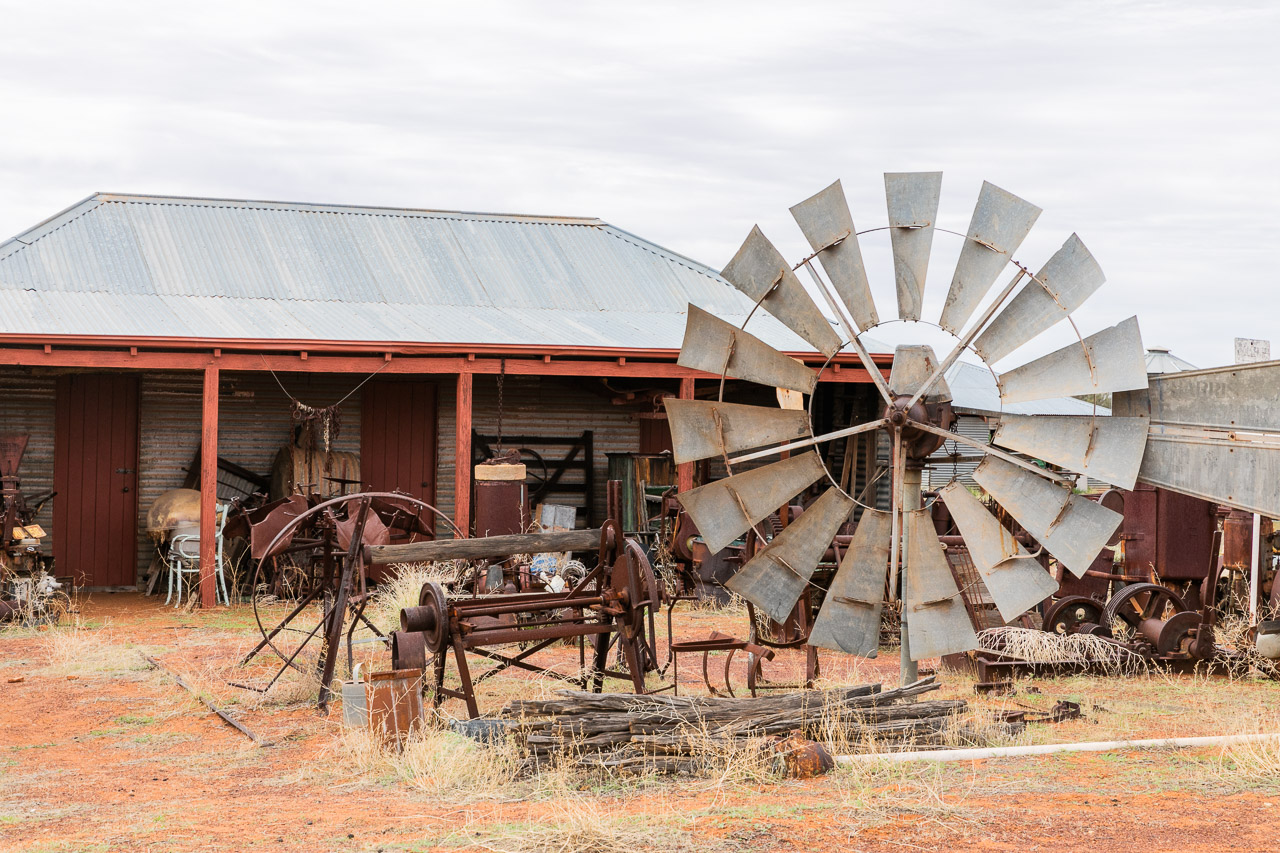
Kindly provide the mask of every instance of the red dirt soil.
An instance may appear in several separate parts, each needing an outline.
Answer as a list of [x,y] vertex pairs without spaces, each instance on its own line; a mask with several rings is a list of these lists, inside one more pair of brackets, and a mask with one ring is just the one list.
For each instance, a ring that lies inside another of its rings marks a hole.
[[[235,708],[238,719],[274,746],[259,748],[194,702],[172,680],[149,671],[69,677],[39,672],[50,663],[48,634],[0,633],[0,849],[31,851],[192,851],[264,849],[278,851],[469,849],[467,839],[497,823],[535,819],[549,808],[545,802],[485,803],[466,806],[430,799],[406,785],[380,783],[331,772],[340,711],[321,719],[309,706]],[[1266,849],[1272,846],[1271,807],[1280,797],[1275,789],[1220,795],[1150,781],[1170,766],[1167,754],[1137,753],[1127,756],[1093,754],[975,764],[945,772],[973,779],[973,791],[948,818],[915,809],[889,815],[855,835],[840,818],[838,786],[829,778],[757,788],[710,789],[707,784],[676,781],[632,795],[599,795],[604,808],[692,817],[692,836],[727,850],[1026,850],[1154,851]],[[214,672],[227,679],[246,636],[227,633],[227,608],[186,615],[139,596],[97,594],[81,608],[93,625],[108,622],[111,640],[152,647],[167,667],[182,673]],[[828,664],[828,677],[894,680],[897,661],[882,659],[871,664]],[[714,623],[714,613],[680,614],[676,637],[704,636]],[[681,670],[682,691],[701,689],[701,670],[693,656]],[[799,654],[781,658],[771,674],[799,673]],[[721,625],[722,630],[742,634],[741,625]],[[562,658],[576,661],[576,651],[563,649]]]

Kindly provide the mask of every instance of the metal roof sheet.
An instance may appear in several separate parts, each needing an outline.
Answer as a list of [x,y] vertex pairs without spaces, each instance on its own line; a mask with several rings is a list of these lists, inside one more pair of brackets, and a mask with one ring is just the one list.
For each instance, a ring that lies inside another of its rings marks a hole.
[[[753,304],[710,268],[595,219],[148,196],[97,194],[0,245],[0,333],[100,336],[528,345],[679,349],[690,301],[732,322],[746,317]],[[809,352],[813,348],[764,312],[757,312],[748,330],[781,350]]]
[[[991,372],[984,366],[958,360],[944,375],[951,391],[953,408],[958,412],[965,414],[996,415],[1001,413],[1022,414],[1089,415],[1095,412],[1093,404],[1071,397],[1055,398],[1002,405],[998,388]],[[1100,415],[1110,415],[1110,408],[1098,406],[1096,412]]]

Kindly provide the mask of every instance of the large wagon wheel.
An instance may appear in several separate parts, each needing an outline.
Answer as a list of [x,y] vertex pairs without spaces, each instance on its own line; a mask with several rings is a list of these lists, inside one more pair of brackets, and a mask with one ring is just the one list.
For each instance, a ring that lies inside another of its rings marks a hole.
[[1188,609],[1184,601],[1178,594],[1159,584],[1139,583],[1124,587],[1107,602],[1103,615],[1108,627],[1118,619],[1125,623],[1136,635],[1142,622],[1155,618],[1166,618],[1174,613],[1184,612]]
[[[351,665],[353,632],[362,623],[381,637],[385,635],[363,614],[368,601],[363,550],[367,539],[375,538],[391,524],[407,521],[407,529],[428,529],[424,519],[442,520],[456,538],[462,535],[452,521],[435,507],[410,496],[389,492],[369,492],[336,497],[319,503],[296,516],[281,528],[266,549],[266,556],[308,553],[318,568],[319,579],[288,614],[269,630],[264,624],[256,595],[252,603],[255,621],[263,638],[243,659],[242,665],[267,648],[284,662],[265,687],[259,689],[266,692],[290,666],[300,672],[308,672],[297,660],[316,636],[322,637],[322,647],[313,670],[321,679],[318,705],[321,710],[327,708],[344,627],[347,635],[348,669]],[[313,623],[310,605],[320,602],[322,615]],[[253,589],[260,583],[265,557],[255,571]]]

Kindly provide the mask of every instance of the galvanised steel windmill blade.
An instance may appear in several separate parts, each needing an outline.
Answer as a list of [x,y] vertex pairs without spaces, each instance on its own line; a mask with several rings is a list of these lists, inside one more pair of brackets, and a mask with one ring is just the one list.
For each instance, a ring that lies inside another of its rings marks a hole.
[[[781,622],[799,599],[833,537],[859,503],[832,478],[815,445],[864,432],[883,429],[892,435],[893,486],[890,512],[866,506],[810,634],[809,644],[872,657],[876,653],[882,602],[902,590],[905,659],[918,660],[975,648],[976,637],[927,510],[921,507],[919,465],[945,438],[970,444],[986,455],[973,477],[1031,536],[1073,573],[1081,576],[1121,522],[1121,515],[1073,493],[1070,480],[1000,448],[1017,451],[1123,488],[1132,488],[1144,464],[1150,414],[1134,404],[1124,417],[1005,416],[991,446],[950,432],[950,394],[942,375],[967,348],[993,364],[1067,317],[1101,286],[1105,276],[1081,240],[1074,235],[1035,273],[1012,258],[1041,210],[987,182],[982,186],[938,324],[958,340],[941,362],[927,345],[898,346],[887,383],[869,355],[862,337],[880,323],[852,218],[839,181],[791,209],[814,254],[792,267],[757,227],[722,272],[726,279],[830,360],[847,347],[857,353],[883,400],[882,418],[817,436],[806,412],[712,401],[667,399],[676,462],[723,457],[730,476],[679,496],[713,553],[728,545],[786,502],[825,478],[831,486],[733,577],[727,586]],[[1147,389],[1144,352],[1135,317],[998,376],[1003,403]],[[1056,582],[971,493],[954,481],[940,491],[1002,616],[1008,621],[1055,592]],[[819,375],[746,332],[691,305],[679,364],[709,373],[813,394]],[[919,320],[936,223],[941,173],[896,173],[884,175],[899,319]],[[837,321],[835,329],[794,273],[803,265]],[[1004,269],[1013,266],[1012,277],[982,312],[974,316]],[[752,470],[733,470],[744,462],[783,454],[793,455]]]

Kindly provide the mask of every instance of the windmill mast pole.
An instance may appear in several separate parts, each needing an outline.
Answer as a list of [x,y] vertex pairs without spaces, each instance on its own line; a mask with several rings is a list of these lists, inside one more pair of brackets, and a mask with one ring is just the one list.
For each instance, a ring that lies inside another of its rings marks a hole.
[[[903,540],[903,555],[909,554],[908,528],[905,523],[906,513],[921,509],[922,503],[922,468],[909,464],[903,467],[901,511],[904,517],[901,525]],[[901,612],[900,657],[900,682],[903,686],[918,681],[918,666],[916,661],[912,659],[910,653],[907,623],[908,619],[906,599],[906,595],[901,595],[902,608]],[[904,558],[901,575],[902,581],[900,588],[905,591],[905,584],[906,573],[912,571],[912,565]]]

